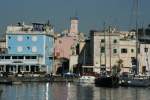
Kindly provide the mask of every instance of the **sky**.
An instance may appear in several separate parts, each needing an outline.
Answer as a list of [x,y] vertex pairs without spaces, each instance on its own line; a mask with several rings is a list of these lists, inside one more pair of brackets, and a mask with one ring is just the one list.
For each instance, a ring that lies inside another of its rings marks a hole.
[[[134,16],[133,12],[134,12],[133,8],[134,8],[133,0],[0,0],[0,33],[4,33],[6,30],[6,26],[8,25],[15,24],[19,22],[24,22],[29,24],[33,22],[46,22],[48,19],[55,28],[55,32],[60,32],[64,30],[69,28],[70,22],[70,17],[72,17],[76,15],[79,17],[79,31],[88,34],[91,29],[102,29],[105,21],[106,25],[110,25],[119,26],[120,30],[129,30],[129,27],[132,27],[134,20],[133,20],[135,16]],[[138,9],[139,15],[139,23],[146,26],[150,23],[150,12],[149,14],[150,6],[150,0],[139,0],[139,11]]]

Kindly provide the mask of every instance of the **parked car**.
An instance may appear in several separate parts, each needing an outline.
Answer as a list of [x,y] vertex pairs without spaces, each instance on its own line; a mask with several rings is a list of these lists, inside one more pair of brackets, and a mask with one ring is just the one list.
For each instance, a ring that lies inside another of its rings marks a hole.
[[64,77],[74,77],[78,76],[74,73],[66,72],[68,73],[64,73],[63,76]]

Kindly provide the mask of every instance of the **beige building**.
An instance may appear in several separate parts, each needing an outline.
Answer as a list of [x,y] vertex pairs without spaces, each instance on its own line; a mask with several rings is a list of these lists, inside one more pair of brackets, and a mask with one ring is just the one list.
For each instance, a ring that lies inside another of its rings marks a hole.
[[136,57],[136,42],[134,38],[134,40],[130,39],[120,39],[119,50],[119,58],[123,60],[123,61],[122,65],[123,63],[121,70],[121,72],[130,72],[132,68],[133,64],[132,66],[132,59]]
[[[140,74],[143,74],[150,70],[149,66],[150,64],[150,42],[138,42],[138,48],[136,48],[136,44],[135,33],[133,32],[118,32],[112,29],[108,30],[110,31],[101,31],[103,32],[97,31],[91,31],[90,35],[91,37],[91,50],[93,66],[93,71],[98,73],[105,68],[109,72],[111,68],[115,65],[117,65],[119,60],[121,60],[123,61],[121,65],[121,73],[125,72],[129,72],[133,71],[133,68],[136,68],[136,63],[133,62],[134,59],[136,59],[136,52],[138,56],[137,56],[139,71]],[[135,51],[139,49],[141,51],[139,52]]]
[[[97,31],[91,31],[90,36],[91,34],[91,48],[92,60],[94,72],[98,72],[98,73],[102,70],[106,68],[106,72],[107,70],[109,72],[112,67],[117,64],[119,60],[122,60],[121,69],[121,73],[126,72],[131,72],[137,68],[138,68],[139,75],[140,74],[150,74],[150,67],[149,69],[150,63],[150,38],[146,37],[146,38],[139,39],[137,47],[136,44],[137,44],[135,36],[135,32],[128,32],[122,31],[118,32],[110,29],[109,31],[101,31],[103,32]],[[138,63],[136,63],[136,53],[137,55],[137,59]],[[138,64],[138,67],[135,65]],[[138,50],[140,51],[137,51]]]
[[106,67],[106,69],[108,72],[112,70],[110,70],[115,64],[116,66],[118,59],[119,61],[119,41],[120,43],[119,37],[120,37],[119,33],[114,31],[110,29],[109,31],[101,32],[95,31],[91,31],[90,36],[91,34],[91,43],[92,49],[91,51],[93,63],[94,68],[94,72],[100,73],[99,72],[101,71],[99,70],[104,70]]

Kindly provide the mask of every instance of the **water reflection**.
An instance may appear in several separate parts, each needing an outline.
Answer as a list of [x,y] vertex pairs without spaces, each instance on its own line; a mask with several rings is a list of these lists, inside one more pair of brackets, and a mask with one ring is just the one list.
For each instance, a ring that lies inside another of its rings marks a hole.
[[0,90],[0,100],[149,100],[149,98],[150,88],[125,88],[121,87],[117,88],[104,88],[96,87],[93,85],[79,85],[71,83],[56,83],[52,84],[48,83],[25,83],[21,85],[14,85],[10,86],[4,85],[0,85],[0,89],[4,90],[3,91],[2,93]]

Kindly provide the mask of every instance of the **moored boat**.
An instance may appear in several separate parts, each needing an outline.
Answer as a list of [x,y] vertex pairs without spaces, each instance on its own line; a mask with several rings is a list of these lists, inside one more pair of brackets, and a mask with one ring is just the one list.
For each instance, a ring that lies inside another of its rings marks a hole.
[[94,84],[95,82],[95,76],[82,76],[78,79],[78,83],[81,84]]
[[147,76],[134,75],[136,76],[131,77],[131,76],[126,78],[122,78],[120,81],[120,85],[122,86],[135,87],[146,87],[150,86],[150,77],[146,75]]
[[95,79],[95,84],[96,86],[105,87],[118,87],[119,85],[119,77],[115,76],[102,76]]
[[0,84],[12,85],[12,81],[6,80],[2,80],[1,82],[0,80]]

